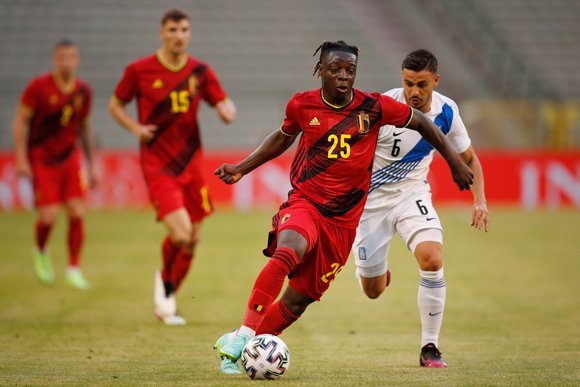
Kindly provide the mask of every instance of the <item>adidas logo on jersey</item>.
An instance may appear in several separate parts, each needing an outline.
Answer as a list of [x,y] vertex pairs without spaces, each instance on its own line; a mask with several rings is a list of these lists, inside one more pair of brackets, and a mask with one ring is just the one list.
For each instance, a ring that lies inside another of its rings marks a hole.
[[159,89],[163,87],[164,86],[162,81],[161,79],[157,79],[153,82],[152,87],[154,89]]
[[317,117],[315,117],[310,121],[309,125],[314,126],[319,126],[320,124],[320,122]]

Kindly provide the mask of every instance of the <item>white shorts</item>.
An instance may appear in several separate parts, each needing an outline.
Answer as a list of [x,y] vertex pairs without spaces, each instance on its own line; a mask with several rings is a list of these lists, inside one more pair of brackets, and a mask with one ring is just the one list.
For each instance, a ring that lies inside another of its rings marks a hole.
[[409,192],[408,196],[394,206],[378,208],[364,211],[359,224],[356,237],[352,249],[355,259],[355,263],[361,275],[367,278],[375,277],[385,273],[388,267],[388,254],[395,231],[399,235],[407,247],[413,252],[417,244],[424,241],[434,241],[443,244],[442,227],[438,215],[433,206],[429,189],[426,187],[415,191]]

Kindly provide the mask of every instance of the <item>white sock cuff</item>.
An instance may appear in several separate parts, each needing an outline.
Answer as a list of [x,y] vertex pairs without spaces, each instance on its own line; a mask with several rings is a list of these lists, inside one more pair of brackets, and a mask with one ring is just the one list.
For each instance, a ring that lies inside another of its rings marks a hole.
[[427,271],[419,270],[421,278],[426,280],[429,281],[438,281],[443,280],[444,276],[444,269],[443,267],[437,271]]
[[255,336],[255,330],[252,329],[243,325],[238,329],[237,334],[244,334],[252,338]]

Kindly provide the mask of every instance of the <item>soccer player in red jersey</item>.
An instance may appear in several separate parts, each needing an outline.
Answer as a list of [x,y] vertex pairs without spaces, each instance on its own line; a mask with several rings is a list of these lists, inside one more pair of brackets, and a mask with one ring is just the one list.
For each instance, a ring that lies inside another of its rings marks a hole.
[[[454,180],[460,189],[469,189],[473,176],[471,171],[461,160],[438,128],[419,111],[379,93],[367,93],[353,88],[357,70],[358,48],[340,41],[323,43],[314,54],[320,50],[320,57],[314,71],[322,80],[322,88],[295,94],[287,105],[286,117],[280,129],[269,135],[251,155],[237,165],[223,164],[214,172],[227,184],[235,183],[252,170],[283,153],[302,132],[290,171],[292,188],[287,199],[273,219],[273,229],[269,235],[269,245],[263,252],[270,258],[256,279],[241,327],[237,331],[221,336],[214,346],[222,360],[220,368],[223,373],[239,373],[236,363],[247,341],[256,334],[268,333],[278,335],[300,317],[308,305],[320,298],[346,263],[368,192],[379,128],[386,124],[409,128],[417,131],[443,155],[450,167]],[[275,302],[282,289],[285,277],[289,277],[289,283],[281,298]]]
[[[202,149],[197,117],[198,107],[202,99],[215,108],[218,115],[224,123],[230,123],[235,117],[235,106],[227,96],[212,68],[206,63],[188,55],[186,51],[191,37],[189,16],[183,11],[178,9],[170,9],[162,16],[160,36],[163,45],[156,53],[135,61],[128,66],[109,104],[109,110],[113,117],[140,140],[141,164],[152,202],[157,212],[157,219],[163,221],[169,234],[162,243],[163,266],[161,271],[155,274],[154,298],[155,316],[168,325],[184,325],[186,320],[177,314],[175,295],[187,273],[192,262],[195,246],[199,241],[201,220],[212,212],[212,205],[201,173]],[[135,97],[137,101],[138,121],[131,117],[124,106]]]
[[36,274],[42,284],[51,285],[54,281],[54,273],[50,257],[47,250],[47,243],[58,213],[59,205],[64,202],[68,216],[68,244],[69,262],[66,274],[68,284],[83,291],[89,287],[79,268],[80,254],[84,239],[84,195],[88,184],[81,166],[82,162],[78,144],[79,136],[88,160],[90,186],[95,186],[99,180],[94,160],[94,140],[90,123],[90,112],[92,100],[92,92],[90,86],[75,75],[80,61],[78,47],[70,41],[64,40],[55,45],[52,58],[54,71],[37,76],[26,87],[16,111],[13,126],[16,166],[18,174],[32,179],[35,193],[35,204],[38,214],[35,229],[35,237],[36,247],[34,253]]

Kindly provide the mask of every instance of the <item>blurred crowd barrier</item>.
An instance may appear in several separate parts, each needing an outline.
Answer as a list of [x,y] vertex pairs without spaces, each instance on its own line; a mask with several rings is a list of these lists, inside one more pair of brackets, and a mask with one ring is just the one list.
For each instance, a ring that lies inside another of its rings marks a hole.
[[461,114],[474,144],[503,149],[518,148],[538,148],[556,150],[580,149],[580,100],[564,100],[560,101],[539,99],[515,100],[496,99],[488,100],[475,99],[462,101],[459,105]]
[[[580,209],[580,151],[516,151],[476,150],[484,168],[487,202],[492,205],[510,205],[529,210],[543,208],[561,208]],[[212,151],[206,152],[204,174],[213,202],[218,206],[230,206],[240,210],[250,210],[262,207],[274,207],[285,201],[290,187],[288,175],[293,152],[289,152],[262,166],[233,186],[225,185],[212,172],[224,162],[235,163],[247,156],[247,151]],[[137,151],[101,151],[97,157],[102,177],[101,186],[89,192],[88,199],[92,209],[105,209],[137,208],[149,206],[147,189],[144,184]],[[4,152],[0,154],[0,212],[32,208],[34,192],[30,181],[17,176],[12,153]],[[447,165],[441,157],[435,156],[429,177],[435,203],[445,205],[469,205],[473,202],[470,192],[459,192],[452,181]]]

